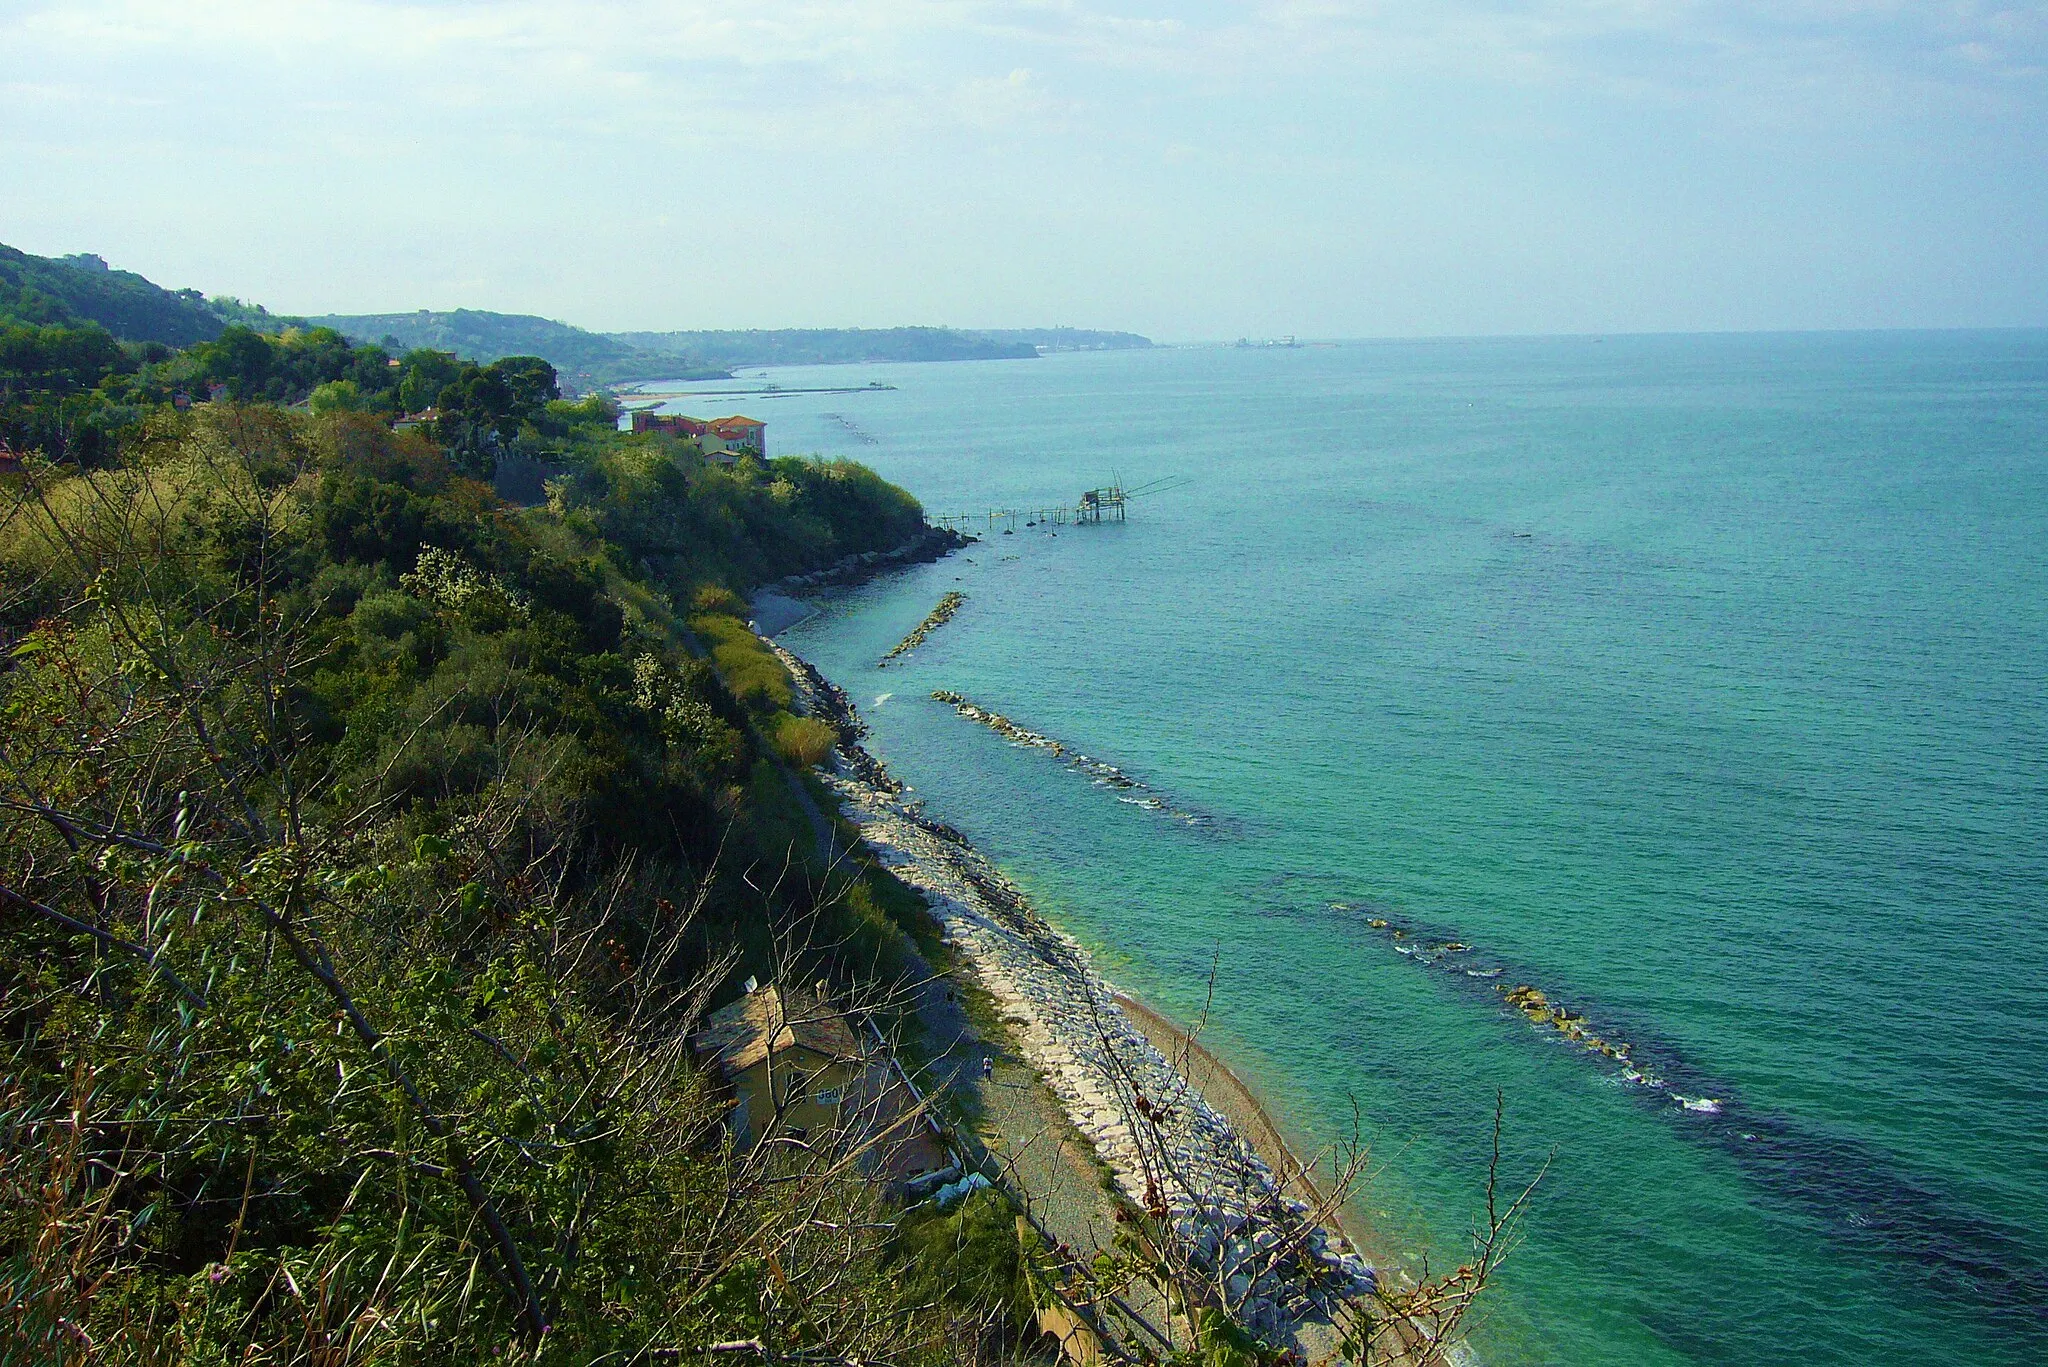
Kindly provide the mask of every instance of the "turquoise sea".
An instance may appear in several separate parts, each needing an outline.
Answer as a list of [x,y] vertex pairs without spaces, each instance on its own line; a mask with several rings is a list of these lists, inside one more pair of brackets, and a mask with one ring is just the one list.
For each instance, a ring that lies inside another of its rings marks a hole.
[[[705,401],[766,419],[772,449],[855,456],[942,512],[1050,505],[1112,478],[1188,477],[1185,489],[1135,502],[1127,525],[999,532],[954,558],[845,595],[784,639],[852,692],[874,728],[873,748],[1095,952],[1109,976],[1186,1021],[1216,988],[1209,1040],[1311,1145],[1343,1134],[1356,1106],[1376,1146],[1378,1177],[1358,1204],[1387,1256],[1454,1265],[1478,1207],[1495,1089],[1506,1094],[1509,1178],[1556,1158],[1474,1340],[1486,1364],[2048,1362],[2048,332],[1386,342],[1284,350],[1168,349],[992,363],[776,371],[775,384],[895,384],[873,393]],[[946,687],[1122,768],[1195,822],[1141,806],[929,699]],[[1504,1007],[1498,985],[1528,982],[1633,1048],[1646,1083]],[[902,667],[875,663],[950,588],[969,602]]]

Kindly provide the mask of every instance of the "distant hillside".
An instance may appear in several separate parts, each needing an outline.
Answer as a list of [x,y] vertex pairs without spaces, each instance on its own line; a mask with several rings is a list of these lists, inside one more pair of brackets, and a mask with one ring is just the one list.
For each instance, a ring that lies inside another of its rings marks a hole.
[[359,340],[373,342],[394,337],[403,349],[424,347],[453,352],[465,360],[482,363],[513,355],[537,355],[555,366],[564,381],[578,388],[633,381],[724,377],[725,369],[674,348],[647,348],[537,316],[460,309],[449,312],[426,311],[373,315],[331,315],[312,319],[313,324],[331,327]]
[[480,364],[511,355],[537,355],[555,366],[565,384],[577,389],[637,381],[723,377],[733,367],[1028,358],[1045,351],[1144,348],[1152,343],[1136,334],[1066,328],[968,331],[944,328],[725,330],[600,334],[541,317],[465,309],[365,315],[331,315],[308,319],[282,316],[226,296],[209,299],[195,289],[168,290],[91,254],[46,259],[0,245],[0,315],[43,323],[93,321],[121,339],[182,347],[214,339],[231,323],[274,334],[290,326],[327,326],[367,344],[394,338],[400,349],[434,348]]
[[0,313],[42,323],[92,321],[121,339],[182,347],[218,337],[225,325],[222,314],[196,290],[167,290],[132,272],[111,269],[99,256],[84,254],[61,258],[43,258],[0,245]]
[[800,329],[717,331],[641,332],[612,334],[613,339],[630,346],[698,358],[707,363],[724,367],[806,365],[875,362],[1007,359],[1037,356],[1037,346],[1022,340],[997,340],[990,335],[933,327],[906,327],[886,329]]
[[974,334],[997,342],[1026,344],[1046,352],[1094,350],[1148,349],[1154,345],[1150,339],[1138,334],[1116,331],[1100,331],[1060,327],[1051,329],[980,329]]

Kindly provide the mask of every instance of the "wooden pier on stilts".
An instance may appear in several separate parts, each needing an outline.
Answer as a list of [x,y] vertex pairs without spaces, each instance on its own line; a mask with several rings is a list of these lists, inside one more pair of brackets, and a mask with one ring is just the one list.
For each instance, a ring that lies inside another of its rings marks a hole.
[[1006,532],[1015,532],[1020,521],[1025,527],[1101,525],[1106,522],[1124,523],[1128,501],[1135,498],[1181,488],[1193,481],[1182,477],[1166,477],[1128,490],[1119,481],[1083,492],[1075,504],[1029,509],[987,508],[983,512],[928,516],[931,525],[969,534],[978,531],[995,532],[999,526]]

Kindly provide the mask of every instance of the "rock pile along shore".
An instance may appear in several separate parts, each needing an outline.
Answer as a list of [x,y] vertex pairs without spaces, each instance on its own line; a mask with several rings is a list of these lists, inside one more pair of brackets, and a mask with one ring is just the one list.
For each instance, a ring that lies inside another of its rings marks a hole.
[[771,592],[789,594],[826,587],[842,587],[861,583],[881,572],[908,565],[937,561],[954,550],[973,542],[973,538],[948,529],[926,526],[922,532],[903,545],[886,552],[872,551],[849,555],[821,570],[787,577],[764,587]]
[[[855,743],[840,753],[840,772],[827,777],[867,846],[900,880],[923,893],[949,942],[1014,1022],[1019,1045],[1134,1203],[1162,1215],[1186,1253],[1220,1287],[1254,1331],[1276,1337],[1327,1314],[1335,1299],[1372,1290],[1375,1272],[1328,1231],[1310,1225],[1308,1206],[1285,1193],[1276,1175],[1126,1016],[1078,943],[1049,925],[1007,879],[956,831],[926,817],[893,779],[879,785],[866,776],[880,765]],[[852,711],[842,691],[815,688],[816,671],[781,647],[775,647],[798,681],[799,701],[847,735]],[[1275,1262],[1271,1249],[1298,1250]]]
[[932,632],[949,620],[966,600],[966,595],[958,591],[948,591],[925,619],[882,658],[879,666],[886,667],[889,662],[905,655],[922,643]]
[[959,716],[992,730],[1012,743],[1044,750],[1055,759],[1093,778],[1097,784],[1111,789],[1145,793],[1144,797],[1126,797],[1119,800],[1195,825],[1211,825],[1209,817],[1176,806],[1173,801],[1108,762],[1091,757],[1054,738],[1021,725],[999,712],[980,706],[957,692],[942,689],[931,692],[932,699],[951,705]]

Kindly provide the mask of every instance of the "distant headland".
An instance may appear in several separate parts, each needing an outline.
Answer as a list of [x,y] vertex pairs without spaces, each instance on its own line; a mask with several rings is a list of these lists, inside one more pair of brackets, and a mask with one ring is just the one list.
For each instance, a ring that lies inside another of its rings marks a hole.
[[306,321],[366,340],[395,341],[399,349],[426,347],[454,352],[463,359],[483,363],[508,355],[537,355],[555,365],[565,380],[582,388],[656,380],[728,378],[734,370],[751,367],[863,363],[1019,359],[1054,351],[1148,348],[1152,341],[1136,334],[1068,329],[968,331],[936,327],[747,330],[599,333],[539,317],[463,309],[446,312],[321,316]]
[[420,348],[451,352],[465,362],[483,365],[508,356],[537,356],[555,367],[564,386],[577,391],[655,380],[719,379],[745,367],[1031,358],[1043,353],[1151,348],[1151,340],[1135,333],[1071,328],[967,330],[943,327],[776,329],[601,333],[538,316],[469,309],[307,316],[277,313],[229,296],[163,288],[139,274],[114,268],[95,253],[43,258],[0,245],[0,293],[45,299],[122,337],[180,347],[213,340],[232,325],[276,335],[290,328],[329,327],[358,342],[382,344],[394,354]]

